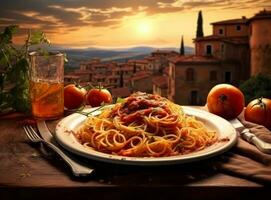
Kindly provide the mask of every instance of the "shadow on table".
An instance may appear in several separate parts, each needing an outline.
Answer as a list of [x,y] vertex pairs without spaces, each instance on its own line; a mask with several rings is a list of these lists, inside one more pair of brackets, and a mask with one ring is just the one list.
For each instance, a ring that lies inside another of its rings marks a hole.
[[85,160],[86,163],[88,163],[95,168],[95,172],[91,176],[87,177],[78,177],[70,176],[71,179],[75,181],[86,182],[92,180],[96,180],[100,182],[105,184],[120,185],[137,185],[135,186],[143,185],[154,186],[158,185],[160,186],[175,185],[179,185],[188,184],[192,182],[194,183],[201,180],[212,176],[216,174],[216,171],[206,164],[206,161],[201,161],[194,163],[179,164],[162,166],[136,166],[116,164],[106,163],[95,161],[89,160]]

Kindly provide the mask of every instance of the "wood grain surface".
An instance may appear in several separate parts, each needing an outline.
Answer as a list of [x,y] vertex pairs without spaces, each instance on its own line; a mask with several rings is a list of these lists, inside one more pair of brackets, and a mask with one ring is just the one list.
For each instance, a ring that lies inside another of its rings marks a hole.
[[[45,199],[59,197],[65,197],[65,199],[78,199],[87,197],[103,199],[107,197],[111,199],[116,198],[130,198],[128,199],[149,198],[164,199],[185,197],[187,199],[195,199],[202,198],[217,199],[219,194],[219,199],[231,197],[238,197],[262,195],[268,194],[268,188],[264,187],[260,184],[217,172],[212,166],[210,160],[200,161],[194,163],[170,166],[158,167],[140,167],[122,166],[111,164],[99,163],[95,161],[83,160],[93,166],[96,170],[94,174],[88,177],[78,178],[72,176],[71,172],[64,162],[54,154],[39,144],[34,144],[30,143],[25,134],[20,123],[15,119],[2,119],[0,122],[0,199],[11,199],[15,198],[28,199]],[[53,131],[57,121],[53,121],[48,123],[51,130]]]

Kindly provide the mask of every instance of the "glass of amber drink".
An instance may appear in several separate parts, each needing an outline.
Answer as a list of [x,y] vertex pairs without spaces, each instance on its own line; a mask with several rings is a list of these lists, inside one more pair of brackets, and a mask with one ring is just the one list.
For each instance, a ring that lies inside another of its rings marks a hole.
[[30,71],[30,85],[29,90],[30,94],[32,111],[32,115],[37,119],[47,120],[50,119],[56,119],[61,117],[63,113],[64,109],[64,55],[60,53],[51,53],[44,55],[42,55],[37,52],[31,52],[30,55],[30,60],[31,64]]

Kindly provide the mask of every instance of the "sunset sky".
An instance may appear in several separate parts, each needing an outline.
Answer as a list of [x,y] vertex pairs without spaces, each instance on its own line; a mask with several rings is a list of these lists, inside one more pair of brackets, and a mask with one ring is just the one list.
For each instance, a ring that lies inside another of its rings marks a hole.
[[[30,28],[39,29],[45,32],[52,43],[68,47],[76,47],[80,48],[93,46],[110,48],[115,47],[122,47],[143,45],[154,46],[164,46],[179,47],[181,35],[184,35],[185,46],[193,46],[192,38],[195,38],[198,11],[202,9],[204,24],[204,34],[207,35],[211,34],[211,22],[235,18],[239,18],[242,16],[251,17],[260,10],[265,9],[271,10],[271,0],[169,0],[16,0],[1,0],[0,17],[0,26],[3,27],[12,24],[18,24],[24,30]],[[24,34],[18,36],[16,41],[22,41]]]

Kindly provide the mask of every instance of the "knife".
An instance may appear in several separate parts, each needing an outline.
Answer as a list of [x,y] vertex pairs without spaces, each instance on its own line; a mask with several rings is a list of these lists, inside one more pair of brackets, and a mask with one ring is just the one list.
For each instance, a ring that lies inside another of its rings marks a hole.
[[251,133],[249,129],[245,128],[243,124],[236,118],[237,119],[230,120],[230,122],[236,130],[240,133],[241,137],[250,143],[254,144],[259,150],[265,153],[270,154],[271,154],[271,143],[269,143],[265,142],[256,136],[255,134]]
[[62,152],[59,154],[65,162],[69,165],[72,170],[74,175],[77,176],[86,176],[91,174],[94,170],[94,169],[88,166],[87,166],[75,158],[75,156],[64,150],[63,149],[56,141],[48,128],[45,121],[37,121],[37,126],[40,133],[44,140],[53,145],[60,151]]

